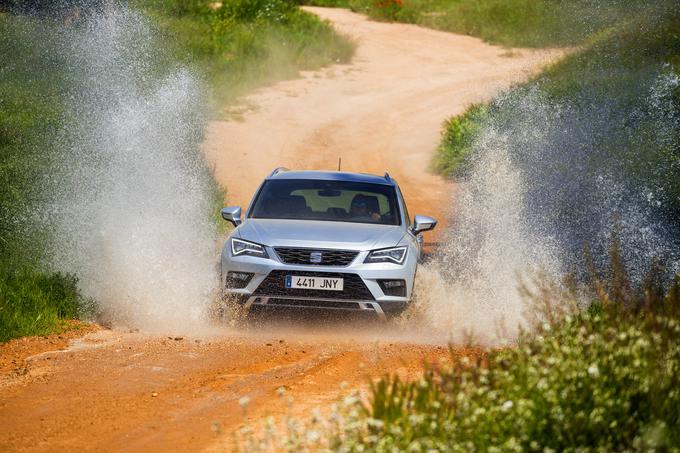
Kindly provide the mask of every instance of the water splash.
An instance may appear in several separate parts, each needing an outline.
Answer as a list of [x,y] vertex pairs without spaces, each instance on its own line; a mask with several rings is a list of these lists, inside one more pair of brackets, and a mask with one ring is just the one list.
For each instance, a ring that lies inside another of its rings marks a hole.
[[208,173],[197,151],[203,127],[201,86],[191,73],[180,68],[157,73],[164,61],[154,46],[154,34],[146,19],[124,7],[108,5],[99,13],[65,32],[63,42],[73,82],[70,93],[70,104],[73,120],[64,132],[60,162],[48,182],[53,195],[51,205],[45,210],[55,239],[51,252],[53,268],[78,275],[83,293],[96,299],[103,319],[111,323],[153,330],[190,329],[202,322],[215,284],[215,231],[210,216],[212,190]]
[[[514,152],[518,141],[533,143],[537,147],[542,147],[549,139],[545,128],[521,129],[521,136],[499,123],[489,123],[474,145],[475,153],[470,172],[457,191],[453,209],[456,219],[444,236],[444,245],[419,278],[417,303],[426,305],[425,320],[428,326],[441,330],[449,330],[454,341],[461,342],[467,334],[482,342],[498,342],[515,336],[525,308],[517,289],[520,272],[530,273],[541,269],[557,276],[562,268],[559,249],[552,235],[534,230],[535,224],[527,219],[530,197],[530,181],[515,160]],[[541,117],[544,112],[535,109],[536,116]]]
[[[651,175],[680,166],[680,156],[657,151],[667,149],[676,139],[680,118],[670,98],[679,81],[667,68],[657,68],[655,75],[643,83],[637,109],[623,110],[617,103],[594,98],[588,103],[552,99],[537,87],[518,89],[500,97],[492,106],[492,112],[473,146],[474,156],[467,172],[461,179],[452,208],[454,223],[443,239],[445,244],[418,279],[417,311],[427,327],[447,332],[453,341],[460,341],[470,333],[480,342],[500,343],[513,338],[524,321],[527,308],[519,291],[520,281],[527,282],[539,271],[558,281],[566,272],[584,273],[584,247],[588,246],[598,267],[606,266],[613,224],[619,219],[623,258],[635,283],[642,279],[653,257],[664,257],[671,273],[680,272],[680,243],[676,226],[664,213],[660,200],[672,197],[664,186],[650,186],[650,182],[664,179],[651,177],[637,181],[629,171],[644,164]],[[624,155],[616,148],[623,141],[637,146],[634,150],[650,149],[666,158],[651,163],[645,155]],[[639,137],[651,124],[655,133]],[[616,137],[614,146],[608,145]]]

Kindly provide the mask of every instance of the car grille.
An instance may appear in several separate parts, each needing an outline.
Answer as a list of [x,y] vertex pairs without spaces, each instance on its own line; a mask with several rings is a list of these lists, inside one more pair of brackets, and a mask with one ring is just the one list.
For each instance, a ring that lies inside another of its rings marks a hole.
[[[290,264],[313,265],[338,266],[348,266],[355,258],[359,252],[346,250],[326,250],[302,248],[275,248],[277,254],[283,263]],[[311,262],[310,256],[313,251],[322,253],[321,262],[317,263]]]
[[[346,300],[374,300],[373,296],[366,286],[361,278],[357,274],[347,273],[338,273],[274,270],[263,280],[253,294],[267,296],[281,296],[311,298],[339,299]],[[285,276],[293,274],[297,276],[313,277],[342,278],[344,279],[343,291],[312,290],[296,288],[285,288]]]
[[273,298],[268,300],[267,305],[294,307],[305,308],[321,308],[332,309],[357,310],[361,308],[359,304],[355,302],[328,301],[324,300],[316,301],[318,300],[294,299],[281,299]]

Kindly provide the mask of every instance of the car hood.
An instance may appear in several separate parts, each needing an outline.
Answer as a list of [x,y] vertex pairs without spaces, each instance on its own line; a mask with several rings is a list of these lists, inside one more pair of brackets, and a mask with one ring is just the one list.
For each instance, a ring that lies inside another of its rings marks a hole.
[[394,246],[398,244],[405,234],[404,230],[399,226],[345,222],[269,219],[248,219],[239,226],[235,233],[237,237],[270,246],[364,250],[370,250]]

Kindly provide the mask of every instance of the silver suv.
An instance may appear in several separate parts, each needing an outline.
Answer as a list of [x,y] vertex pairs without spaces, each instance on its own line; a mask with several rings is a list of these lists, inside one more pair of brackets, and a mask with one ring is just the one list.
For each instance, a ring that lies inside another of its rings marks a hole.
[[233,223],[235,228],[225,243],[221,256],[222,284],[223,291],[248,309],[257,306],[373,312],[381,318],[402,312],[411,298],[417,265],[421,252],[422,238],[419,233],[435,228],[436,219],[416,215],[412,224],[403,197],[396,182],[387,174],[383,177],[366,174],[276,169],[259,186],[242,222],[240,207],[225,207],[221,212],[223,218]]

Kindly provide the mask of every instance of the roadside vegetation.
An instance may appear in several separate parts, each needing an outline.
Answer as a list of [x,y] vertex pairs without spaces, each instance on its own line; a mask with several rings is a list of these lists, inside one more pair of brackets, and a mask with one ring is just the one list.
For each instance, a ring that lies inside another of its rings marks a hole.
[[[656,116],[646,115],[641,106],[648,104],[655,78],[661,75],[671,80],[680,74],[680,17],[676,11],[658,16],[654,14],[631,17],[606,31],[593,36],[576,52],[549,68],[533,80],[512,90],[507,96],[519,95],[530,90],[539,90],[549,101],[572,106],[586,116],[595,103],[607,103],[612,116],[621,121],[597,137],[599,147],[608,148],[621,163],[628,164],[629,177],[639,183],[647,183],[651,186],[664,188],[666,204],[677,204],[680,194],[680,175],[676,172],[659,174],[659,160],[672,167],[671,160],[680,148],[680,133],[666,141],[665,149],[659,149],[657,137],[650,133],[655,127]],[[478,139],[486,124],[512,114],[500,102],[492,102],[483,106],[473,106],[464,114],[450,118],[444,124],[442,139],[435,161],[435,168],[444,175],[453,176],[462,168],[471,150],[471,143]],[[666,106],[669,115],[680,110],[680,90],[675,87],[667,100],[671,105]],[[635,113],[644,120],[636,122]]]
[[666,270],[657,263],[651,266],[644,281],[636,286],[622,262],[618,239],[613,237],[609,267],[597,271],[592,268],[589,281],[581,285],[565,285],[540,277],[522,290],[533,309],[530,330],[524,330],[513,347],[486,349],[468,356],[452,355],[451,363],[430,365],[418,380],[402,381],[394,374],[373,382],[367,399],[356,393],[346,397],[331,409],[329,416],[315,415],[306,425],[288,417],[281,432],[273,420],[267,420],[261,430],[242,429],[239,446],[242,451],[342,451],[346,452],[395,451],[678,451],[680,442],[680,275],[668,284]]
[[375,20],[406,22],[445,31],[475,36],[495,44],[518,47],[547,47],[579,44],[595,32],[611,25],[619,19],[622,5],[626,5],[631,10],[638,10],[648,2],[636,2],[584,0],[565,2],[550,0],[329,0],[304,0],[303,3],[311,5],[345,7],[364,14]]
[[[96,12],[104,3],[63,0],[59,2],[8,2],[0,6],[0,53],[4,61],[0,68],[0,212],[0,341],[31,334],[45,334],[63,328],[62,320],[91,316],[93,304],[79,293],[77,276],[51,272],[47,264],[46,245],[52,232],[36,226],[48,199],[41,182],[48,178],[57,158],[59,145],[69,141],[67,124],[75,118],[65,105],[73,86],[66,57],[59,47],[59,37],[64,28],[78,26],[78,21]],[[281,0],[238,0],[221,3],[198,0],[182,1],[136,0],[130,4],[147,15],[158,32],[157,46],[164,59],[156,61],[158,78],[176,66],[189,66],[207,82],[206,86],[213,91],[216,108],[257,86],[293,76],[301,69],[310,69],[351,58],[353,45],[311,14],[301,11],[295,4]],[[224,192],[215,183],[214,192],[216,206],[223,203]]]
[[51,26],[37,27],[36,21],[30,18],[5,13],[0,13],[0,52],[4,60],[0,70],[0,166],[0,275],[0,341],[5,341],[18,336],[49,333],[61,329],[61,320],[77,318],[82,315],[87,302],[78,292],[76,276],[48,272],[43,263],[45,259],[44,243],[49,231],[40,231],[33,227],[29,219],[34,215],[45,195],[39,182],[48,173],[53,156],[52,141],[58,137],[66,117],[61,98],[66,75],[61,69],[60,54],[52,44],[55,30]]
[[192,67],[205,76],[212,90],[214,105],[218,107],[223,106],[245,92],[258,86],[297,75],[300,70],[312,70],[335,62],[347,62],[354,52],[354,45],[347,39],[337,34],[330,26],[313,15],[303,11],[293,2],[282,0],[240,0],[217,2],[202,0],[135,0],[134,4],[151,17],[157,26],[164,41],[172,48],[176,60]]
[[663,269],[652,265],[645,281],[639,286],[630,281],[615,242],[610,269],[603,274],[593,273],[588,290],[590,305],[579,307],[582,295],[560,289],[559,285],[545,281],[539,282],[538,290],[525,292],[536,309],[533,328],[520,337],[515,347],[487,351],[482,357],[455,359],[450,366],[430,368],[418,382],[403,382],[395,377],[387,377],[372,386],[370,403],[360,406],[359,428],[341,434],[335,441],[354,450],[409,450],[468,451],[472,450],[529,451],[600,450],[604,451],[643,450],[673,450],[680,447],[680,349],[678,341],[680,330],[680,276],[667,286],[660,283],[666,278]]

